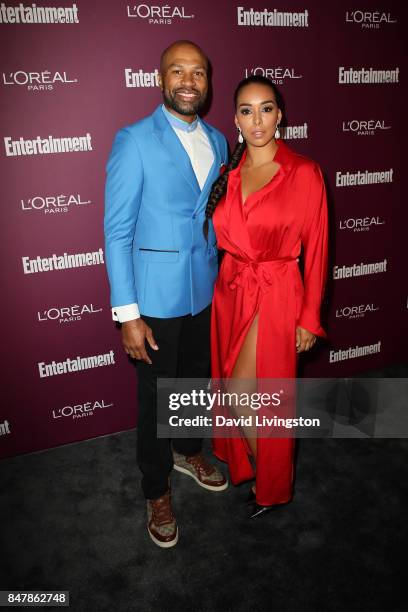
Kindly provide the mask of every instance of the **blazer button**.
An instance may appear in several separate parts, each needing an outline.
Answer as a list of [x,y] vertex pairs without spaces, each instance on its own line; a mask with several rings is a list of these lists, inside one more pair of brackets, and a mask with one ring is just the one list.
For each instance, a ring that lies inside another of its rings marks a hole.
[[193,214],[192,217],[194,220],[196,218],[196,214]]

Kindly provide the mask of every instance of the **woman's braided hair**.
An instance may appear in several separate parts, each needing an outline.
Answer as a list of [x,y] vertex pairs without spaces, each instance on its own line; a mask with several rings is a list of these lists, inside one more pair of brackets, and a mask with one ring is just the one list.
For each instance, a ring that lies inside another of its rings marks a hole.
[[206,241],[208,237],[209,221],[212,217],[218,203],[226,191],[227,187],[229,172],[237,167],[241,159],[243,153],[246,147],[246,141],[242,143],[237,142],[237,143],[225,170],[216,180],[213,184],[211,190],[207,203],[205,213],[205,220],[203,229]]
[[[239,164],[246,146],[245,139],[243,143],[237,142],[228,164],[225,170],[215,181],[212,186],[207,203],[205,213],[205,220],[203,230],[206,240],[208,239],[209,219],[211,219],[218,204],[222,197],[226,192],[227,188],[229,172],[235,169]],[[268,86],[274,93],[278,107],[281,108],[281,101],[280,94],[276,87],[268,78],[258,75],[253,75],[240,81],[234,93],[234,105],[236,110],[238,96],[241,90],[246,86],[252,84],[260,84]]]

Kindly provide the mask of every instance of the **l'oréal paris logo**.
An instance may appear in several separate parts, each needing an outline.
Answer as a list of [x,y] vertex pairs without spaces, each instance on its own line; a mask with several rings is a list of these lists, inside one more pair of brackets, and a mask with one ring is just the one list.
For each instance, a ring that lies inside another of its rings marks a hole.
[[293,67],[264,67],[259,66],[252,68],[245,68],[245,76],[246,78],[250,76],[257,75],[263,76],[270,79],[274,84],[282,85],[284,82],[293,80],[302,79],[303,75],[296,73],[296,69]]
[[184,6],[171,6],[167,4],[159,6],[146,4],[127,5],[127,15],[129,18],[133,18],[144,21],[150,24],[159,25],[171,25],[176,20],[190,19],[194,18],[194,14],[188,14]]
[[351,230],[354,232],[360,232],[369,231],[373,227],[377,227],[386,223],[378,216],[375,217],[351,218],[340,220],[339,225],[339,230]]
[[372,304],[349,305],[336,309],[336,318],[355,319],[360,319],[365,317],[367,313],[371,313],[379,311],[379,306]]
[[83,317],[87,315],[93,315],[97,313],[102,312],[102,308],[97,308],[92,304],[84,304],[82,305],[73,305],[62,307],[53,307],[42,311],[38,311],[37,316],[39,322],[52,321],[57,322],[60,324],[69,323],[82,320]]
[[347,11],[345,19],[347,23],[354,23],[360,25],[362,29],[378,29],[382,26],[397,23],[397,19],[391,16],[391,12],[371,11],[354,10],[352,11]]
[[3,86],[18,86],[34,92],[54,90],[55,87],[67,85],[78,84],[78,78],[69,78],[66,71],[53,71],[53,72],[46,70],[40,72],[34,71],[27,72],[20,70],[19,71],[6,73],[4,71],[2,75]]
[[342,122],[342,132],[348,133],[360,136],[373,136],[383,131],[391,130],[391,126],[387,125],[384,120],[377,120],[371,119],[369,120],[350,120]]
[[102,409],[102,410],[113,407],[114,403],[108,403],[103,399],[101,400],[85,402],[81,404],[68,405],[58,409],[54,409],[52,412],[53,419],[65,418],[69,418],[73,420],[94,416],[97,411]]
[[90,204],[91,200],[82,199],[80,194],[73,194],[67,195],[62,194],[58,195],[48,196],[37,195],[21,200],[21,209],[24,211],[40,211],[47,215],[51,216],[62,213],[66,213],[76,208]]

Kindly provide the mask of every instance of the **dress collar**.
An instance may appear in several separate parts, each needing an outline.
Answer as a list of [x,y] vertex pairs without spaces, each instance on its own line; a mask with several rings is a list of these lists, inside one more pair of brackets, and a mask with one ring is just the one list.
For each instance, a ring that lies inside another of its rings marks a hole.
[[[276,143],[278,147],[273,160],[280,164],[284,172],[289,169],[289,167],[293,165],[296,155],[282,139],[277,139]],[[232,176],[239,175],[240,169],[246,158],[247,154],[247,149],[245,149],[243,153],[240,161],[237,167],[229,172],[229,176],[234,175]]]
[[195,131],[198,125],[198,117],[191,123],[180,119],[168,111],[163,103],[161,107],[165,116],[171,125],[175,128],[188,133]]
[[276,142],[278,145],[278,149],[275,155],[274,160],[282,166],[284,170],[288,169],[294,162],[297,154],[287,145],[285,141],[281,139],[277,139]]

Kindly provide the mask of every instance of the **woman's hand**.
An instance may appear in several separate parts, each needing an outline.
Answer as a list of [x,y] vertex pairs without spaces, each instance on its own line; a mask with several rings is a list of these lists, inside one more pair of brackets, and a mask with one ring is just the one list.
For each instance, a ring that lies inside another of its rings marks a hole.
[[297,354],[304,351],[308,351],[315,344],[316,340],[316,336],[312,333],[305,329],[301,327],[297,326],[296,329],[296,348]]

